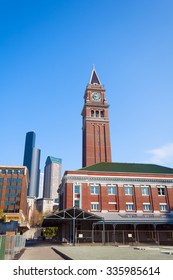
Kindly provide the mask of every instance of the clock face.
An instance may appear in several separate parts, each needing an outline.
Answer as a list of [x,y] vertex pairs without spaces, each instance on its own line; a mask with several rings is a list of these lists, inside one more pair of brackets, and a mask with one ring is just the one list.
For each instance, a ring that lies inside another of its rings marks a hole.
[[95,91],[92,95],[92,99],[95,101],[99,101],[101,98],[101,97],[100,93],[96,92]]

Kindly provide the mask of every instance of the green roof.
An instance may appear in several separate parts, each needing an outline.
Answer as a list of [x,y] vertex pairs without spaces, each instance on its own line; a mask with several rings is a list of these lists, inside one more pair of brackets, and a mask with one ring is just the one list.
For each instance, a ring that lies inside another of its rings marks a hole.
[[170,168],[154,164],[128,163],[124,163],[110,162],[112,163],[106,162],[101,162],[103,163],[99,163],[89,166],[80,169],[78,170],[87,171],[91,171],[110,172],[125,173],[123,172],[132,173],[137,173],[156,174],[173,174],[173,168]]

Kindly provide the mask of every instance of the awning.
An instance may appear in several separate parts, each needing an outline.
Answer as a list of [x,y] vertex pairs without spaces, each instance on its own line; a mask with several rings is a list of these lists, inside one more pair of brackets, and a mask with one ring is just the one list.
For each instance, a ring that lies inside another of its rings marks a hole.
[[63,223],[67,222],[71,220],[78,220],[82,221],[86,220],[95,221],[99,221],[103,220],[103,218],[94,213],[88,212],[82,209],[76,207],[72,207],[72,208],[62,210],[58,212],[54,212],[54,213],[47,216],[43,218],[42,226],[45,227],[57,226],[58,223]]

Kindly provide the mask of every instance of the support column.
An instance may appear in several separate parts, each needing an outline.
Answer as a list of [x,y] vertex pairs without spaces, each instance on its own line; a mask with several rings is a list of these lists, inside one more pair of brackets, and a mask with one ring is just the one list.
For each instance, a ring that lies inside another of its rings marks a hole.
[[73,246],[75,246],[75,228],[76,224],[76,220],[73,216]]
[[103,225],[102,238],[102,244],[105,245],[105,222],[103,220]]

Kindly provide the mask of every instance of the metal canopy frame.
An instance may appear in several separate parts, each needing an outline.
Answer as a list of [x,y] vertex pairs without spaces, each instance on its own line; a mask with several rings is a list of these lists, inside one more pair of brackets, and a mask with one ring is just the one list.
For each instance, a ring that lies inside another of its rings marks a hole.
[[73,228],[73,245],[75,245],[75,235],[76,221],[102,221],[103,219],[102,217],[98,216],[97,215],[90,212],[86,212],[85,210],[78,208],[74,206],[74,207],[60,211],[61,212],[54,213],[45,217],[44,217],[42,225],[43,227],[50,226],[55,226],[55,222],[64,223],[69,222],[69,224],[72,220]]

